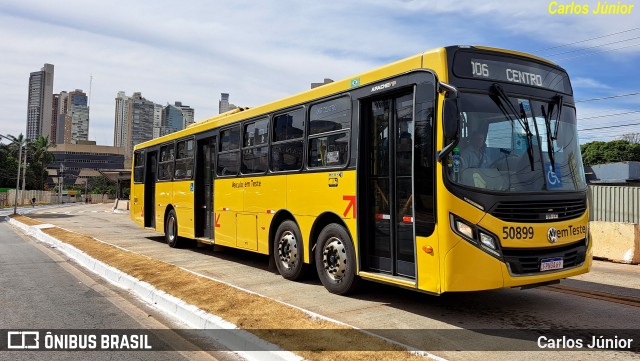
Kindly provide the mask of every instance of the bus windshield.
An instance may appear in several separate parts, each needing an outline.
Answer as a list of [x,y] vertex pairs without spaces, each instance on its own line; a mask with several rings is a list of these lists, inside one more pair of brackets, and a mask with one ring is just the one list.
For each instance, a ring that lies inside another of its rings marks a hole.
[[448,177],[455,183],[470,187],[505,192],[571,191],[586,189],[586,183],[577,134],[575,108],[563,104],[561,95],[547,101],[534,100],[523,96],[509,97],[498,86],[498,90],[487,94],[460,93],[460,123],[459,144],[449,156],[447,170]]

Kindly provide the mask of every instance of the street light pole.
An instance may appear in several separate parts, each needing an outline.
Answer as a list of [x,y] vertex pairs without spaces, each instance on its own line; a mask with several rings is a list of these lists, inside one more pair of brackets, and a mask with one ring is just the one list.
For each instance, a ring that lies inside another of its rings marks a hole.
[[63,202],[63,193],[64,177],[63,175],[64,167],[62,163],[60,164],[59,185],[59,200],[61,205]]
[[25,193],[26,187],[25,189],[26,184],[25,180],[26,176],[27,162],[27,149],[25,149],[25,150],[22,174],[22,186],[21,199],[21,203],[24,207],[24,199]]
[[14,201],[14,213],[12,214],[16,215],[17,213],[17,207],[18,195],[19,187],[21,162],[22,154],[22,144],[20,144],[19,152],[18,169],[17,177],[16,182],[16,191]]

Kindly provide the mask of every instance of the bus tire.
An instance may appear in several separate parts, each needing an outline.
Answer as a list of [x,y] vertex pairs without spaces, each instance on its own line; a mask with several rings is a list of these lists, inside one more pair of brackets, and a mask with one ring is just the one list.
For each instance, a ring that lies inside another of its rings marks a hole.
[[165,221],[165,239],[167,244],[172,248],[176,248],[180,246],[180,243],[178,235],[178,226],[177,217],[175,212],[172,208],[169,212]]
[[273,244],[273,254],[277,269],[284,278],[290,280],[297,280],[302,279],[305,275],[308,267],[304,263],[304,252],[301,233],[296,223],[290,220],[286,220],[280,224],[276,232]]
[[355,291],[360,281],[356,274],[356,264],[355,249],[352,241],[346,229],[340,225],[332,223],[324,227],[319,236],[315,249],[315,262],[318,275],[322,283],[327,290],[332,293],[342,295]]

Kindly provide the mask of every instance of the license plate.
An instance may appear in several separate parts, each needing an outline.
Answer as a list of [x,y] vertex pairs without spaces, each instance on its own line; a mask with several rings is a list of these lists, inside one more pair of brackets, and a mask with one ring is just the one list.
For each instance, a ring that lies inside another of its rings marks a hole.
[[546,259],[541,260],[540,269],[540,271],[546,271],[551,270],[562,269],[563,267],[563,258],[559,257],[558,258],[554,258]]

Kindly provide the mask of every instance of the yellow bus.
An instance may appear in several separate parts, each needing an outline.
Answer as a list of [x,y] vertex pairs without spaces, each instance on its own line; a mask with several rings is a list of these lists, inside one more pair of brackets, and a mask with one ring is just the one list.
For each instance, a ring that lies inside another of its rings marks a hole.
[[249,109],[237,109],[196,123],[183,130],[137,145],[134,150],[131,218],[141,226],[164,232],[168,245],[175,248],[184,239],[261,253],[272,257],[281,276],[296,281],[314,267],[323,285],[332,293],[347,294],[365,279],[436,294],[513,287],[533,287],[589,271],[592,259],[588,228],[587,189],[577,135],[575,103],[569,78],[561,67],[543,59],[518,52],[484,47],[454,46],[432,50],[268,104]]

